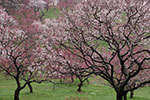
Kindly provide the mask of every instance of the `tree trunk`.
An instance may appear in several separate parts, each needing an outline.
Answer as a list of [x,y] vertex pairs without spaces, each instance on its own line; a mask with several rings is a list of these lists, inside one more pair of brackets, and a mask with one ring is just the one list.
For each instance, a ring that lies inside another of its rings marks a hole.
[[124,100],[122,98],[123,96],[119,93],[117,93],[116,100]]
[[75,82],[74,81],[74,78],[72,74],[71,79],[71,83]]
[[29,83],[27,84],[30,90],[30,93],[33,93],[33,89],[31,83]]
[[21,87],[19,79],[19,73],[17,73],[17,77],[15,77],[16,82],[17,86],[17,87],[16,91],[15,89],[14,100],[19,100],[19,94],[21,90]]
[[77,92],[81,92],[82,91],[81,88],[83,84],[83,82],[80,82],[80,84],[78,86]]
[[123,97],[124,97],[124,100],[127,100],[127,93],[125,93]]
[[42,23],[43,18],[45,14],[42,10],[40,17],[39,18]]
[[71,81],[69,85],[70,87],[73,82],[74,82],[74,78],[72,74],[70,78],[71,80]]
[[48,13],[49,8],[48,4],[46,4],[46,10]]
[[14,98],[14,100],[19,100],[19,96],[20,90],[18,87],[15,91]]
[[134,90],[130,91],[130,98],[133,98],[134,92]]

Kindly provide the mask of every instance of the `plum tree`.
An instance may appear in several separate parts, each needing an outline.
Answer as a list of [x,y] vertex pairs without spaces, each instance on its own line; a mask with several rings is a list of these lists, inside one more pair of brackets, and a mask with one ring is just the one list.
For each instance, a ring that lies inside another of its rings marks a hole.
[[[89,69],[89,73],[93,72],[95,75],[99,76],[108,81],[111,86],[113,87],[116,92],[116,100],[127,100],[126,96],[127,92],[134,90],[150,82],[150,76],[149,78],[150,68],[149,62],[150,58],[150,48],[148,45],[150,32],[149,30],[150,14],[149,16],[150,8],[149,10],[150,2],[147,0],[89,0],[85,0],[74,7],[74,9],[67,11],[61,19],[62,20],[58,20],[59,25],[57,25],[57,32],[53,32],[58,35],[57,36],[56,40],[58,44],[70,52],[75,56],[81,58]],[[78,53],[72,51],[76,50]],[[135,84],[134,87],[130,85]]]
[[[46,73],[46,71],[44,71],[46,66],[43,66],[44,63],[46,58],[44,55],[44,54],[40,45],[39,36],[41,36],[37,33],[40,33],[36,25],[32,24],[25,29],[27,30],[22,30],[22,28],[21,27],[17,27],[19,26],[16,20],[11,16],[7,14],[4,10],[5,9],[0,9],[0,26],[1,24],[0,31],[0,49],[1,53],[0,60],[0,66],[1,72],[6,74],[6,75],[11,77],[15,79],[17,87],[14,94],[14,100],[19,100],[19,95],[20,91],[26,87],[26,85],[28,85],[30,89],[30,92],[32,92],[32,88],[30,83],[35,82],[40,83],[46,80],[46,77],[44,73]],[[22,84],[22,80],[24,81]],[[38,55],[40,54],[41,56]]]

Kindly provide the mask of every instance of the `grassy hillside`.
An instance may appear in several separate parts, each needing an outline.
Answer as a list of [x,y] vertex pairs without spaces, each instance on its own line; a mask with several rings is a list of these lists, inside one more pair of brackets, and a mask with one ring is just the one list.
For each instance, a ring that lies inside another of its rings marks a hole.
[[[34,93],[29,93],[29,90],[27,86],[21,93],[20,96],[20,100],[115,100],[115,93],[112,88],[111,88],[107,86],[100,83],[102,82],[95,80],[91,80],[90,84],[88,85],[84,85],[83,90],[83,92],[79,93],[76,92],[78,82],[77,81],[73,84],[70,87],[69,84],[57,84],[55,90],[52,89],[52,84],[50,83],[35,84],[37,83],[31,84],[33,85]],[[15,81],[12,79],[8,79],[7,81],[4,77],[0,76],[0,100],[13,100],[13,96],[16,85],[15,86]],[[146,87],[140,89],[135,92],[135,98],[133,99],[128,99],[131,100],[150,100],[150,87]]]
[[46,9],[42,11],[44,14],[44,18],[57,18],[58,17],[60,12],[58,8],[50,8],[47,12]]

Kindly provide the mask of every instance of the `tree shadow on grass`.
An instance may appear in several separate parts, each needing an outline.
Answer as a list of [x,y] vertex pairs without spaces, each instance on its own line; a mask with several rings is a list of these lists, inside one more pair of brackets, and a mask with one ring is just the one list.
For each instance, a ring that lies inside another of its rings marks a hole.
[[129,100],[150,100],[150,98],[144,97],[136,97],[128,99]]

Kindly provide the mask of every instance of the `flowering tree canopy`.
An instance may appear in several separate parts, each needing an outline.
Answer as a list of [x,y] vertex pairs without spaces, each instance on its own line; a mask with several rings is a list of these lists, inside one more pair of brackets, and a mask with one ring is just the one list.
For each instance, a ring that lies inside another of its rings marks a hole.
[[[33,82],[37,82],[39,83],[46,80],[46,66],[44,66],[46,59],[44,52],[42,50],[41,44],[39,40],[40,37],[39,37],[42,30],[38,28],[38,26],[37,25],[33,23],[28,25],[29,26],[25,28],[24,29],[22,24],[16,22],[13,17],[8,15],[4,10],[5,9],[0,9],[0,21],[1,19],[0,28],[0,49],[1,53],[0,58],[0,68],[2,72],[9,76],[13,77],[15,80],[17,85],[17,89],[15,90],[14,99],[15,100],[19,100],[19,94],[21,90],[25,88],[26,85],[31,85],[29,84]],[[22,84],[21,85],[21,80],[24,80],[24,83]],[[20,24],[20,26],[19,28],[19,24]],[[40,53],[40,57],[39,55]]]
[[30,6],[38,10],[41,9],[42,9],[46,6],[46,2],[43,0],[30,0],[29,5]]
[[[126,100],[126,95],[128,91],[134,90],[150,82],[149,71],[150,73],[150,47],[148,46],[150,34],[150,11],[149,6],[150,8],[150,2],[145,0],[138,0],[140,1],[132,0],[87,0],[78,4],[73,10],[67,11],[61,20],[57,20],[59,24],[56,31],[53,33],[57,34],[56,43],[57,43],[70,52],[75,56],[79,57],[84,60],[85,64],[89,69],[89,73],[93,72],[95,75],[99,75],[110,83],[110,84],[115,90],[117,94],[116,99],[118,100],[122,100],[124,95],[124,100]],[[136,84],[132,87],[131,84]],[[78,53],[72,51],[76,50]]]

